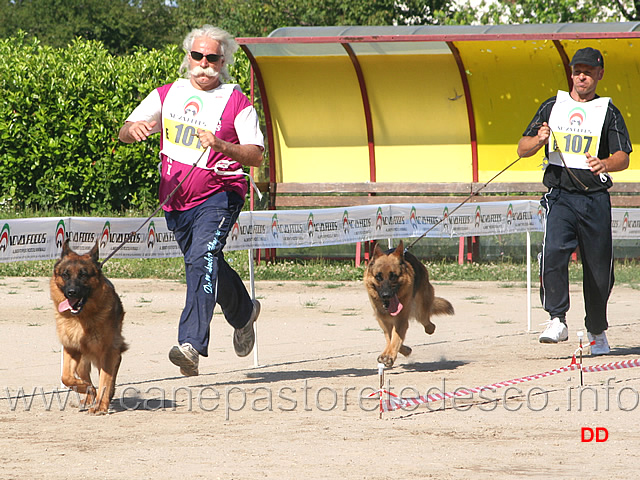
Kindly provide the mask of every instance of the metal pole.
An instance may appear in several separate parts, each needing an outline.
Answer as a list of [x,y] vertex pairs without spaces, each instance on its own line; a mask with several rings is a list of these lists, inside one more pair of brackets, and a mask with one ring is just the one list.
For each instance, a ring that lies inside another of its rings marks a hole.
[[[255,291],[254,264],[253,255],[253,249],[248,249],[249,263],[250,286],[251,294],[251,298],[255,300],[256,296]],[[253,326],[255,334],[255,342],[253,351],[254,363],[254,367],[259,367],[258,352],[258,335],[257,322],[254,322]]]
[[526,244],[527,252],[526,256],[527,264],[527,325],[527,331],[530,332],[531,330],[531,266],[531,234],[529,230],[527,230],[526,235]]

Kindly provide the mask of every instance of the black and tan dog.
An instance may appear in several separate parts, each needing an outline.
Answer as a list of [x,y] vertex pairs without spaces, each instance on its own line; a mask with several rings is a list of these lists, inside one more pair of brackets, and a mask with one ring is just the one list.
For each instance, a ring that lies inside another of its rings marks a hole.
[[[114,394],[116,378],[121,361],[121,355],[128,347],[121,333],[124,315],[122,303],[111,282],[104,277],[99,263],[98,242],[88,254],[79,255],[72,251],[67,240],[64,244],[60,260],[56,262],[50,284],[50,292],[55,308],[57,334],[63,346],[62,383],[81,394],[87,394],[83,405],[89,408],[89,413],[107,414],[110,402]],[[99,381],[97,393],[90,377],[92,363],[99,371]]]
[[412,352],[411,348],[403,344],[408,327],[410,318],[414,318],[423,325],[427,334],[433,334],[435,326],[431,321],[431,315],[454,315],[454,309],[450,302],[434,295],[434,289],[429,280],[429,275],[425,266],[412,254],[404,251],[402,240],[396,249],[385,253],[376,244],[373,256],[364,273],[364,282],[377,319],[386,336],[386,346],[377,360],[388,368],[394,365],[398,353],[408,356]]

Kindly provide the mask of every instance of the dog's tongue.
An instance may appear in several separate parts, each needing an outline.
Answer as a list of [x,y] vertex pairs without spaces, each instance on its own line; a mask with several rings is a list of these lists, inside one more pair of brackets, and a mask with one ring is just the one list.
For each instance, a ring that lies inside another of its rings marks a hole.
[[388,311],[390,315],[395,316],[399,314],[403,307],[402,303],[399,300],[398,296],[394,295],[390,300],[389,304]]
[[71,309],[71,307],[68,299],[64,298],[66,299],[59,303],[58,310],[61,314],[63,312]]

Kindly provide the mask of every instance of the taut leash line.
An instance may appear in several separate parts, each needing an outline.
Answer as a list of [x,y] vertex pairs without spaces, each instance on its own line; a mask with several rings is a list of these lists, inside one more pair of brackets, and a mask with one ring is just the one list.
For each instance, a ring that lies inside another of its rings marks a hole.
[[[448,214],[451,215],[464,205],[472,198],[476,196],[494,180],[503,173],[524,157],[528,157],[528,154],[538,148],[538,144],[527,151],[496,174],[488,181],[481,186],[476,191],[472,191],[470,195],[466,198]],[[417,238],[406,247],[404,251],[407,251],[445,220],[445,217],[443,217]],[[587,190],[588,188],[581,182],[575,176],[566,165],[562,152],[557,146],[554,133],[550,130],[552,134],[554,142],[556,143],[556,148],[565,167],[575,180],[583,186]]]
[[190,175],[199,162],[209,150],[207,147],[202,153],[198,159],[193,164],[187,173],[171,192],[166,196],[164,200],[154,211],[138,228],[138,229],[126,235],[124,240],[102,261],[100,265],[101,267],[121,249],[127,242],[145,226],[172,197],[183,183]]
[[[472,198],[477,195],[490,183],[501,174],[512,166],[519,161],[523,157],[519,157],[495,175],[488,181],[480,187],[475,191],[472,191],[470,195],[468,196],[448,214],[451,215],[460,208]],[[431,231],[439,225],[446,219],[444,217],[438,221],[406,247],[405,250],[409,250],[411,248],[419,241],[423,238]]]

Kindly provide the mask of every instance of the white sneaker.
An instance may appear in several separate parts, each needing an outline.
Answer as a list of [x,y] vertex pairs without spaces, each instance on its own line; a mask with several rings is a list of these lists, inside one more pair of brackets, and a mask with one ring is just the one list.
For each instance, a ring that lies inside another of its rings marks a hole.
[[172,347],[169,353],[169,358],[172,363],[180,367],[181,374],[187,376],[197,376],[198,374],[199,354],[190,343],[185,343],[181,345]]
[[587,332],[590,345],[594,341],[596,342],[590,346],[591,354],[592,356],[605,355],[610,353],[610,347],[607,339],[605,331],[598,335],[593,335],[589,332]]
[[565,323],[561,321],[558,317],[554,317],[546,323],[546,328],[540,336],[539,339],[540,343],[556,343],[568,340],[568,329]]

